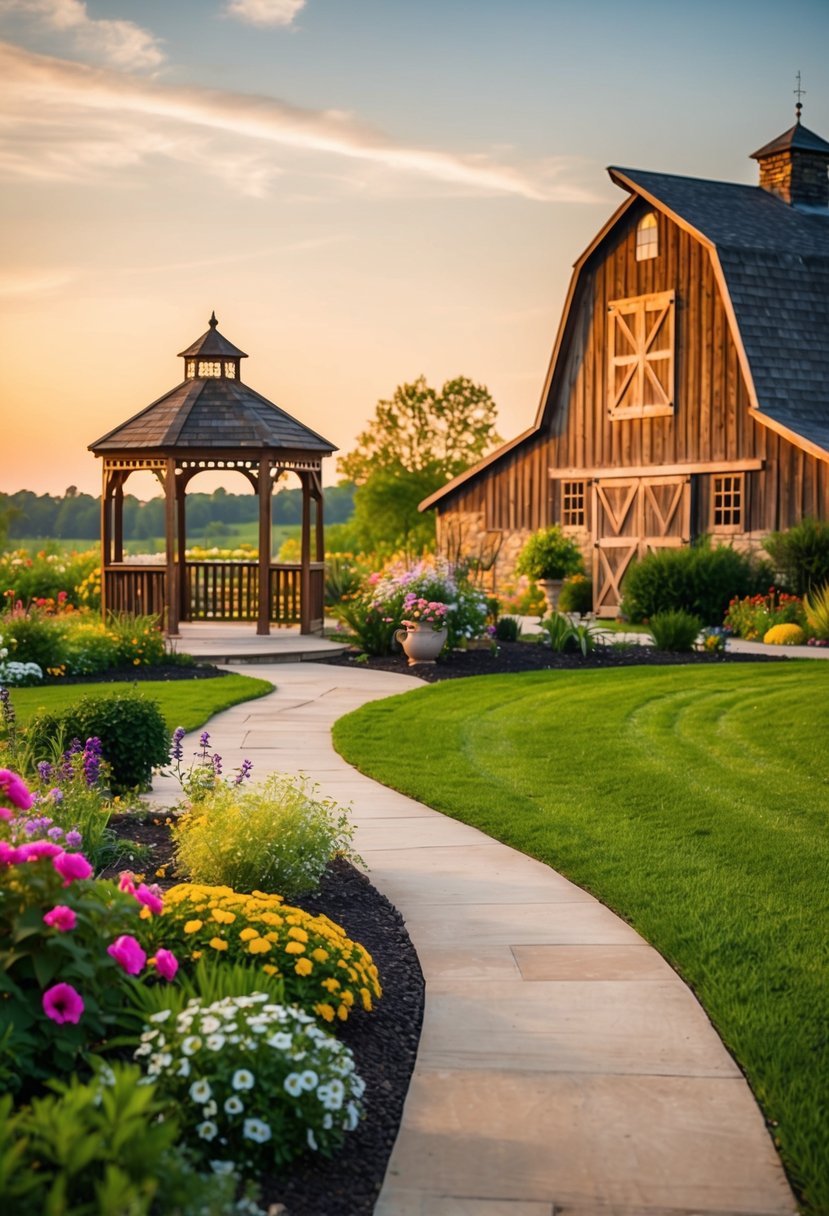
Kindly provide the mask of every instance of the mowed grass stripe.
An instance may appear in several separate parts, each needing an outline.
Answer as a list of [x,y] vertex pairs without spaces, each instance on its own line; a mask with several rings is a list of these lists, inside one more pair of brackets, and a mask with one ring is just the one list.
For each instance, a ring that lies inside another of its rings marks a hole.
[[746,1073],[770,1121],[790,1175],[812,1213],[829,1213],[829,831],[829,664],[809,662],[538,673],[451,681],[366,706],[335,724],[335,743],[346,759],[368,774],[551,865],[608,904],[660,950],[688,981]]

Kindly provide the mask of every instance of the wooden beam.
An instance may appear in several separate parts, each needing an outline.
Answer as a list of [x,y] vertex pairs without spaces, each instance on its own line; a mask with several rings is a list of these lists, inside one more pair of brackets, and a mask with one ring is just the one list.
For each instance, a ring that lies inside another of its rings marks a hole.
[[258,481],[259,513],[258,578],[258,599],[257,636],[267,636],[270,632],[270,572],[272,543],[271,522],[271,463],[269,457],[262,457],[259,462]]
[[301,480],[302,488],[301,558],[301,584],[300,629],[301,634],[311,634],[311,590],[310,567],[310,514],[311,492],[309,475],[303,472],[298,474]]
[[575,480],[598,478],[610,478],[649,477],[755,471],[763,469],[766,462],[760,458],[746,458],[737,460],[654,465],[625,468],[616,466],[597,468],[599,467],[548,468],[549,478],[556,480],[560,479]]
[[109,536],[109,495],[110,475],[105,463],[102,472],[102,485],[100,517],[101,551],[101,603],[102,619],[106,620],[108,610],[106,585],[107,581],[107,573],[111,560]]
[[186,475],[179,473],[176,478],[177,551],[179,579],[179,610],[180,620],[190,620],[189,601],[189,589],[186,566],[186,487],[188,479]]
[[116,475],[113,499],[113,518],[112,522],[113,534],[113,561],[118,562],[123,562],[123,506],[124,502],[123,481],[123,474]]
[[179,607],[180,599],[177,564],[176,541],[176,475],[175,458],[171,457],[167,459],[164,479],[165,497],[165,518],[166,582],[165,596],[167,612],[166,631],[169,636],[179,636]]

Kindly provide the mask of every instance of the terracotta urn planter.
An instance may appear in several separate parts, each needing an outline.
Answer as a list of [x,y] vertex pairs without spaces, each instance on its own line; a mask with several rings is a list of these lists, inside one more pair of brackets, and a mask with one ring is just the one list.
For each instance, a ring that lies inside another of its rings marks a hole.
[[552,579],[548,578],[537,580],[537,584],[544,593],[549,609],[552,613],[556,613],[558,606],[558,600],[563,584],[564,579]]
[[434,664],[447,639],[447,628],[435,629],[429,624],[421,625],[417,623],[410,623],[405,628],[401,628],[396,631],[394,636],[401,645],[407,657],[409,667],[422,663]]

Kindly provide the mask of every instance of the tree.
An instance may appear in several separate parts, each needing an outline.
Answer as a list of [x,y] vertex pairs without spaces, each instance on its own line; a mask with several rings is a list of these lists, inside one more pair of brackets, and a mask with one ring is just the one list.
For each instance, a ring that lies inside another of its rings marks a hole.
[[358,436],[356,449],[338,460],[338,471],[355,482],[355,525],[367,544],[372,536],[386,543],[371,542],[369,548],[414,547],[434,539],[434,523],[417,513],[417,503],[475,462],[500,439],[495,430],[496,406],[487,388],[461,376],[445,383],[440,391],[430,387],[422,375],[415,382],[398,386],[390,400],[379,400],[370,427]]

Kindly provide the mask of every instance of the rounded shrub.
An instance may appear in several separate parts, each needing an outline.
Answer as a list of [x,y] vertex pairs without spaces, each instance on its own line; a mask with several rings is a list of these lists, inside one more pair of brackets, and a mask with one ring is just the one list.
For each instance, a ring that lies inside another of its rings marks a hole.
[[701,625],[699,618],[680,609],[655,614],[651,619],[649,629],[652,640],[658,650],[677,653],[683,653],[693,650]]
[[767,589],[772,574],[769,565],[727,546],[712,548],[707,544],[699,544],[691,547],[660,549],[633,563],[626,574],[622,587],[624,615],[632,622],[649,621],[658,613],[682,610],[697,616],[704,625],[712,626],[721,624],[732,599],[754,595]]
[[800,596],[829,582],[829,523],[808,518],[785,532],[773,532],[762,544],[789,590]]
[[805,635],[803,630],[799,625],[792,623],[781,623],[773,626],[764,634],[763,639],[764,644],[779,645],[800,645],[805,643]]
[[564,533],[560,525],[556,524],[548,528],[540,530],[531,535],[520,552],[516,565],[516,572],[537,580],[551,579],[556,580],[582,572],[584,564],[581,551],[576,541]]
[[591,612],[593,607],[593,587],[592,580],[583,574],[574,574],[564,580],[558,599],[558,610],[567,613],[577,613],[583,615]]

